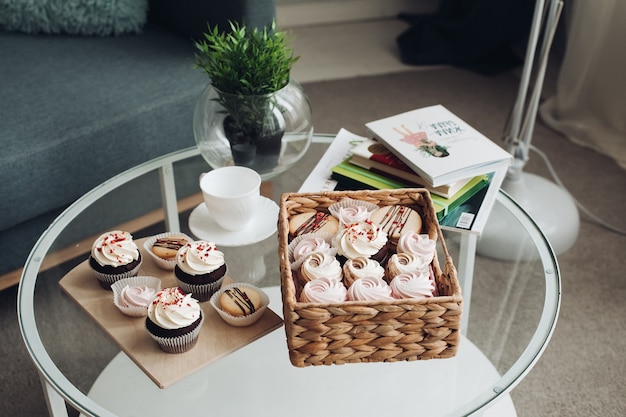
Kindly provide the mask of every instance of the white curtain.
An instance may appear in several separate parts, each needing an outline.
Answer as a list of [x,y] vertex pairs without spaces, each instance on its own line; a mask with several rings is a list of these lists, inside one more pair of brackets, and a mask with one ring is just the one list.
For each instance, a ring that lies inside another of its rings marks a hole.
[[567,40],[565,54],[559,74],[555,96],[548,99],[540,108],[540,114],[545,123],[566,136],[573,142],[609,156],[626,170],[626,0],[581,0],[571,1],[565,0],[570,13],[565,23],[567,27]]

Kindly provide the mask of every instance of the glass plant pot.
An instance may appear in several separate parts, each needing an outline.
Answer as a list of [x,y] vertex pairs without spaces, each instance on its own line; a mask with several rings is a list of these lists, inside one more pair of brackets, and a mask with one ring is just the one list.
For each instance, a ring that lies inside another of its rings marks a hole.
[[204,90],[195,107],[193,123],[195,140],[202,156],[212,168],[234,165],[247,166],[257,171],[264,180],[277,176],[290,168],[302,158],[310,145],[313,133],[311,106],[300,84],[292,79],[287,86],[274,93],[261,96],[241,96],[224,93],[216,90],[210,83]]

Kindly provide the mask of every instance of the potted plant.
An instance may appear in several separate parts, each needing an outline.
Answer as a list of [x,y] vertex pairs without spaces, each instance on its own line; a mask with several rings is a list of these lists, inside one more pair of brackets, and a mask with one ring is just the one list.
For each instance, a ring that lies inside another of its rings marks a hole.
[[[262,174],[275,171],[283,145],[282,140],[289,121],[285,114],[293,110],[291,104],[282,102],[279,93],[293,83],[290,76],[292,66],[298,59],[289,46],[285,32],[276,29],[276,22],[262,29],[250,28],[236,22],[230,22],[230,32],[220,32],[217,26],[209,27],[202,40],[194,42],[196,67],[201,69],[210,77],[210,90],[199,104],[203,109],[196,108],[196,117],[203,120],[194,120],[196,138],[200,148],[214,147],[219,139],[198,136],[224,135],[228,141],[234,164],[254,168]],[[211,126],[207,125],[208,112],[218,112],[224,117]],[[303,92],[305,113],[312,134],[309,102]],[[207,153],[212,153],[213,165],[219,165],[223,163],[215,161],[215,149],[208,149]],[[207,104],[206,99],[220,105],[217,109]],[[223,161],[223,154],[218,157]]]

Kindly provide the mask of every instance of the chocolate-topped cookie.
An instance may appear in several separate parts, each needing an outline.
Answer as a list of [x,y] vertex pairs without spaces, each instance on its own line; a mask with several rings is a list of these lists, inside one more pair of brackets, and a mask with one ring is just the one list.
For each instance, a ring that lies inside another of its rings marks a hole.
[[289,220],[289,231],[291,239],[304,234],[311,233],[320,232],[334,234],[338,231],[339,226],[339,222],[337,218],[328,213],[317,211],[311,211],[302,213],[292,216]]
[[391,205],[382,207],[374,211],[370,218],[372,222],[378,225],[386,232],[390,243],[395,248],[401,235],[407,232],[413,232],[420,233],[422,228],[422,219],[420,215],[417,211],[405,206],[399,205]]
[[219,302],[222,310],[231,315],[237,317],[250,315],[259,309],[262,305],[261,297],[258,292],[251,288],[234,286],[234,287],[224,290],[220,297]]
[[177,253],[179,249],[187,244],[188,240],[185,236],[180,236],[174,235],[159,238],[158,237],[152,246],[151,251],[157,256],[164,259],[171,259],[175,258]]

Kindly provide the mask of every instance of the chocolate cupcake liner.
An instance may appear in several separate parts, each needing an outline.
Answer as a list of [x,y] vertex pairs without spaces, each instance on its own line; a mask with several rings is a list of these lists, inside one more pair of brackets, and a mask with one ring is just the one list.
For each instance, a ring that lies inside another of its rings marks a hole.
[[164,270],[173,271],[176,264],[176,257],[169,259],[162,258],[156,255],[152,251],[152,247],[157,240],[161,238],[172,236],[180,236],[186,238],[188,242],[192,242],[195,240],[183,233],[166,232],[151,237],[144,241],[144,249],[149,255],[158,267]]
[[214,293],[219,290],[226,274],[214,282],[203,284],[190,284],[183,281],[176,277],[177,285],[186,293],[191,293],[197,300],[201,302],[209,300]]
[[119,300],[121,292],[128,284],[129,287],[146,285],[147,287],[155,289],[157,292],[162,289],[161,285],[161,281],[159,278],[151,276],[137,276],[123,279],[114,282],[111,286],[113,293],[113,301],[117,308],[124,314],[133,317],[145,317],[147,314],[147,309],[148,305],[144,306],[131,306],[129,307],[121,305]]
[[[247,283],[234,283],[225,286],[211,296],[210,301],[211,305],[218,313],[223,320],[230,325],[238,327],[244,327],[249,326],[257,322],[263,315],[269,304],[269,298],[266,293],[254,285]],[[246,316],[238,317],[232,315],[222,310],[219,300],[222,293],[226,290],[235,287],[246,288],[251,288],[259,293],[261,300],[261,307],[253,313]]]
[[194,329],[187,333],[179,336],[171,337],[163,337],[157,336],[148,331],[150,335],[156,342],[163,351],[174,354],[183,353],[190,350],[196,345],[204,320],[204,314],[201,314],[201,321]]
[[142,258],[139,263],[133,269],[117,274],[107,274],[99,272],[93,269],[91,269],[94,275],[98,280],[101,286],[106,289],[111,289],[111,285],[120,280],[136,276],[142,264],[143,260]]

